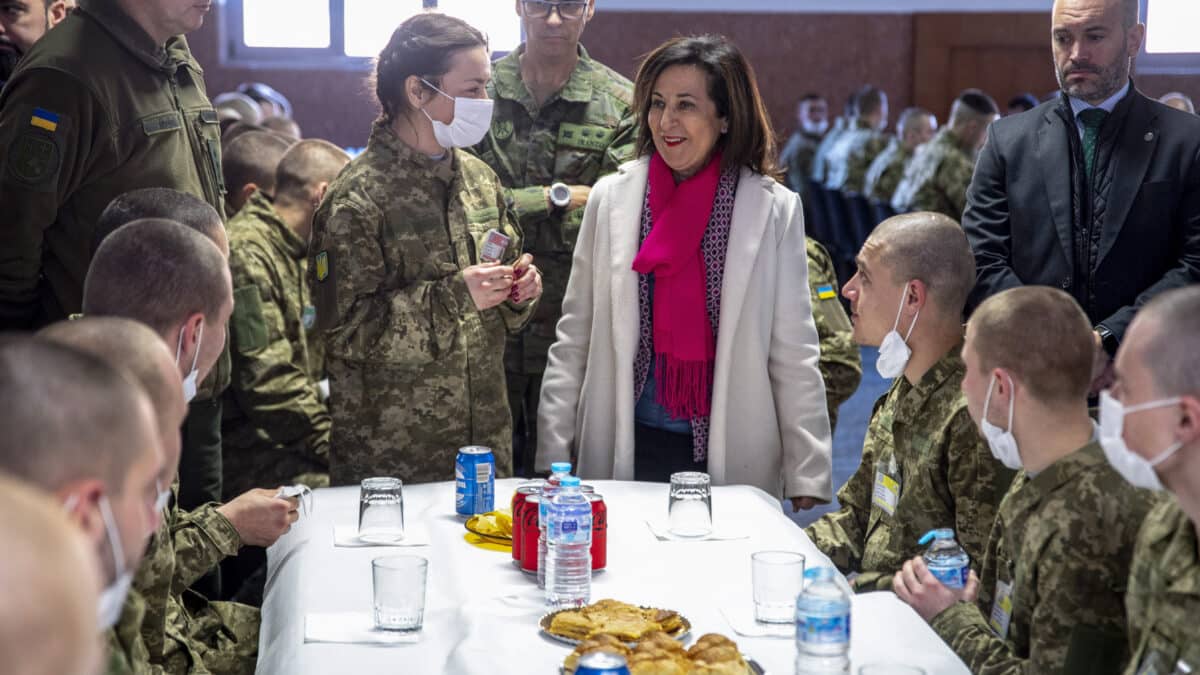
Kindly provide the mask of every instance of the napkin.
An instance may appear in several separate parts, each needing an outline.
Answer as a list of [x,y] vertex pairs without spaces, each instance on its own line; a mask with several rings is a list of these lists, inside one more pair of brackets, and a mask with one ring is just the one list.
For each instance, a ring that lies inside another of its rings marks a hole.
[[688,538],[681,538],[671,534],[667,525],[663,523],[658,523],[647,520],[646,524],[651,533],[660,541],[687,542],[722,541],[749,539],[749,533],[740,533],[715,526],[712,532],[704,537]]
[[359,539],[357,526],[334,526],[335,547],[405,547],[426,546],[430,545],[428,533],[422,529],[416,528],[410,528],[406,530],[403,538],[394,542],[384,543],[367,542]]
[[754,614],[754,608],[752,603],[736,603],[732,605],[721,606],[720,610],[734,632],[741,636],[757,638],[768,638],[795,639],[796,628],[794,623],[775,624],[761,623],[756,620]]
[[373,615],[366,613],[348,612],[338,613],[310,613],[305,616],[304,643],[325,643],[386,645],[401,645],[415,643],[420,640],[421,631],[405,632],[380,630],[375,627]]

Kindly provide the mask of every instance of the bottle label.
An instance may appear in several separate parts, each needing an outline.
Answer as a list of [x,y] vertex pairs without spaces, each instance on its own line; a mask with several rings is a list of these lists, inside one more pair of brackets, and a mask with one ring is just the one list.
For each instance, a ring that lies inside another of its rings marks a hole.
[[1002,640],[1006,640],[1012,613],[1012,606],[1013,584],[997,580],[994,602],[989,619],[989,624],[998,637]]
[[848,614],[829,617],[807,617],[802,614],[797,614],[797,641],[804,644],[822,645],[837,644],[849,644],[850,638],[850,623]]
[[929,565],[929,572],[944,585],[949,588],[960,589],[965,587],[969,576],[969,566],[953,568],[936,568]]

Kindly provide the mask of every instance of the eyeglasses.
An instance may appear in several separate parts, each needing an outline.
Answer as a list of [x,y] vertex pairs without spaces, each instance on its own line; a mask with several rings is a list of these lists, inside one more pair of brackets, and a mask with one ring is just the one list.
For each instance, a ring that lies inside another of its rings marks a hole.
[[588,4],[587,0],[577,1],[553,2],[546,0],[521,0],[525,16],[529,18],[543,19],[548,18],[552,10],[557,10],[561,20],[577,20],[583,17],[586,11]]

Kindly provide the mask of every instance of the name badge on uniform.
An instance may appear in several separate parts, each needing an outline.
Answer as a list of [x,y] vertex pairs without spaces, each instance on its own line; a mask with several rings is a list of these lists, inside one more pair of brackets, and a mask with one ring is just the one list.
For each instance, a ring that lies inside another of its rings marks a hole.
[[615,131],[606,127],[589,125],[583,125],[568,123],[562,123],[559,127],[559,132],[556,144],[561,147],[596,152],[602,152],[607,149],[615,135]]
[[307,305],[302,309],[302,324],[305,330],[312,330],[315,325],[317,313],[315,306]]
[[994,602],[988,622],[990,626],[1000,639],[1006,640],[1012,614],[1012,606],[1013,584],[997,580]]
[[877,469],[872,501],[875,506],[883,511],[889,516],[894,516],[898,502],[901,486],[900,481],[882,470]]

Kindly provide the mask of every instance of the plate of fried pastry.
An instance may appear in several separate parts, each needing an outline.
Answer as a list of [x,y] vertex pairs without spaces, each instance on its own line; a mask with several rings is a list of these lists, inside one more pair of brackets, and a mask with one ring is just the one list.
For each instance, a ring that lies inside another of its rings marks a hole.
[[679,613],[669,610],[637,606],[609,599],[605,599],[580,609],[564,610],[553,612],[542,617],[539,623],[542,632],[550,638],[567,644],[576,645],[593,636],[604,634],[630,646],[636,645],[647,635],[657,632],[671,639],[682,640],[690,633],[691,623]]
[[582,657],[589,653],[600,651],[615,653],[624,656],[628,664],[631,675],[752,675],[762,671],[753,667],[740,652],[736,643],[723,635],[706,633],[691,648],[685,649],[679,641],[660,631],[656,631],[643,636],[636,646],[631,648],[615,637],[607,634],[598,634],[580,643],[566,659],[562,669],[563,675],[573,675]]

